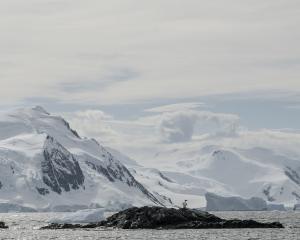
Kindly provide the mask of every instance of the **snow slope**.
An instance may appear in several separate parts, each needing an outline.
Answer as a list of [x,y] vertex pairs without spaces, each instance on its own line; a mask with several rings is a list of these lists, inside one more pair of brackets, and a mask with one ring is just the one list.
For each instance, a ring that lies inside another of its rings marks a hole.
[[14,110],[10,112],[1,113],[0,118],[0,203],[7,203],[42,209],[54,209],[60,206],[74,206],[80,208],[98,206],[110,206],[129,205],[160,204],[159,200],[134,178],[130,171],[118,160],[119,154],[115,155],[102,146],[93,139],[81,138],[69,125],[63,118],[51,115],[40,107]]
[[[152,164],[159,168],[163,174],[172,180],[174,184],[178,184],[177,188],[170,191],[185,193],[184,199],[190,200],[190,206],[195,207],[206,207],[204,196],[206,192],[211,192],[225,197],[234,196],[239,196],[245,198],[258,197],[263,199],[269,203],[284,204],[290,207],[300,201],[300,153],[284,148],[285,141],[274,138],[271,140],[276,141],[277,146],[263,144],[258,140],[262,136],[257,136],[257,139],[250,142],[246,133],[231,137],[223,137],[205,138],[184,143],[164,145],[151,158]],[[174,194],[172,199],[175,204],[180,204],[183,198],[177,198]],[[150,185],[139,177],[140,182],[148,186]]]
[[[233,196],[239,196],[243,198],[259,197],[272,204],[284,204],[288,206],[293,206],[300,201],[300,154],[297,141],[292,144],[284,144],[292,136],[281,134],[278,139],[273,133],[239,133],[232,137],[221,136],[205,137],[188,142],[169,144],[159,144],[157,148],[153,147],[150,155],[146,156],[138,163],[118,151],[103,146],[93,139],[83,138],[78,135],[63,118],[49,114],[40,107],[13,110],[0,114],[0,204],[3,209],[22,209],[21,205],[30,209],[65,211],[72,211],[80,209],[105,207],[116,210],[127,206],[134,205],[162,204],[166,206],[180,206],[186,198],[190,207],[206,207],[205,193],[210,192],[226,197]],[[270,136],[268,141],[264,139],[265,135]]]

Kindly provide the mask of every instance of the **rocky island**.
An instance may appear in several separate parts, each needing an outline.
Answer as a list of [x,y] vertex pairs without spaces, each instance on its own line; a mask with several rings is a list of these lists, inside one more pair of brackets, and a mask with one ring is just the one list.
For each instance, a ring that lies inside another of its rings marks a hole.
[[282,224],[278,222],[267,223],[263,223],[252,220],[239,220],[237,219],[225,220],[207,212],[193,209],[179,209],[159,207],[150,207],[147,206],[139,208],[135,207],[124,210],[109,217],[105,220],[98,223],[84,224],[86,225],[76,224],[63,224],[53,223],[40,229],[67,229],[86,228],[109,227],[124,229],[207,229],[230,228],[283,228]]
[[7,226],[6,226],[4,222],[0,221],[0,229],[7,229],[9,227]]

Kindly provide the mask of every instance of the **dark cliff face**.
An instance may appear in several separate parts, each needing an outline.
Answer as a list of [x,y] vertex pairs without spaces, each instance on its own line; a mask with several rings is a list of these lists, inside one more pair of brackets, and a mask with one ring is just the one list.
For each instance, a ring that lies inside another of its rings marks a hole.
[[110,182],[114,182],[118,181],[123,183],[129,186],[137,189],[142,193],[155,204],[163,205],[160,201],[141,184],[135,179],[127,168],[113,157],[109,152],[103,149],[103,153],[102,157],[107,160],[105,165],[97,160],[90,157],[84,162],[92,169],[96,171],[100,174],[106,177]]
[[[64,191],[68,192],[72,189],[75,190],[82,186],[84,182],[84,176],[78,162],[72,154],[65,149],[62,145],[55,141],[52,137],[48,136],[44,145],[43,158],[41,165],[43,177],[43,182],[53,191],[60,194]],[[39,190],[38,192],[43,195],[48,193],[47,189],[43,189],[43,191]]]
[[285,169],[285,172],[286,176],[287,176],[295,183],[300,186],[300,168],[299,166],[298,171],[291,168],[292,167],[287,166]]
[[[41,163],[42,174],[43,176],[43,181],[47,188],[43,187],[36,187],[36,189],[40,195],[47,195],[52,191],[61,194],[63,191],[68,192],[72,190],[78,190],[81,186],[84,190],[84,183],[85,177],[79,164],[74,155],[73,155],[52,137],[48,136],[45,141],[43,153],[43,159]],[[95,158],[89,155],[85,155],[85,163],[99,174],[103,175],[111,182],[121,182],[130,187],[135,188],[143,194],[154,203],[157,204],[162,205],[156,197],[134,178],[127,168],[114,158],[109,152],[102,148],[103,153],[102,157],[105,161],[102,162]]]

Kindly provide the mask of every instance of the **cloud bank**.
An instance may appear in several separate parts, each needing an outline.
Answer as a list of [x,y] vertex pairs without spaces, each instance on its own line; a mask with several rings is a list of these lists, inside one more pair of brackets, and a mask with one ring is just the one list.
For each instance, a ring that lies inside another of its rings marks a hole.
[[292,129],[265,129],[247,130],[247,126],[243,126],[238,115],[207,111],[202,110],[204,104],[190,103],[182,103],[175,105],[164,105],[149,109],[145,109],[146,116],[141,117],[137,116],[135,119],[127,120],[122,120],[115,117],[100,110],[91,109],[89,110],[63,114],[70,123],[72,128],[77,129],[81,136],[93,137],[105,145],[116,149],[147,166],[153,166],[153,159],[159,161],[161,152],[182,150],[197,149],[204,146],[215,146],[244,149],[256,148],[261,149],[270,149],[279,155],[288,156],[293,159],[300,155],[299,146],[300,133]]
[[87,110],[64,114],[74,128],[79,130],[82,135],[96,138],[101,141],[107,143],[118,143],[122,144],[122,141],[129,141],[130,143],[143,141],[161,142],[166,143],[189,142],[195,136],[204,134],[213,136],[217,135],[230,136],[234,136],[240,127],[238,115],[211,112],[196,109],[204,105],[196,102],[194,103],[184,103],[165,105],[150,109],[145,109],[145,112],[150,115],[143,117],[139,117],[131,121],[125,120],[117,120],[112,116],[100,110]]
[[71,125],[74,129],[78,129],[79,135],[89,137],[96,138],[103,143],[113,143],[115,138],[117,138],[119,134],[112,128],[109,123],[114,120],[112,116],[100,110],[94,110],[90,109],[90,110],[71,112],[73,113],[63,113],[63,116],[69,121]]

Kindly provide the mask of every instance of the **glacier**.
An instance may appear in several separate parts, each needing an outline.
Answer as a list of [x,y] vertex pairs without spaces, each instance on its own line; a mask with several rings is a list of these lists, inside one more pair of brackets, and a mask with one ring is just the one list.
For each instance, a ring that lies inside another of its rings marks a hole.
[[236,196],[228,197],[218,196],[218,195],[211,193],[206,193],[205,198],[206,196],[207,203],[206,210],[209,211],[265,211],[268,209],[267,204],[263,199],[254,197],[249,199],[244,199],[240,197],[234,197]]

